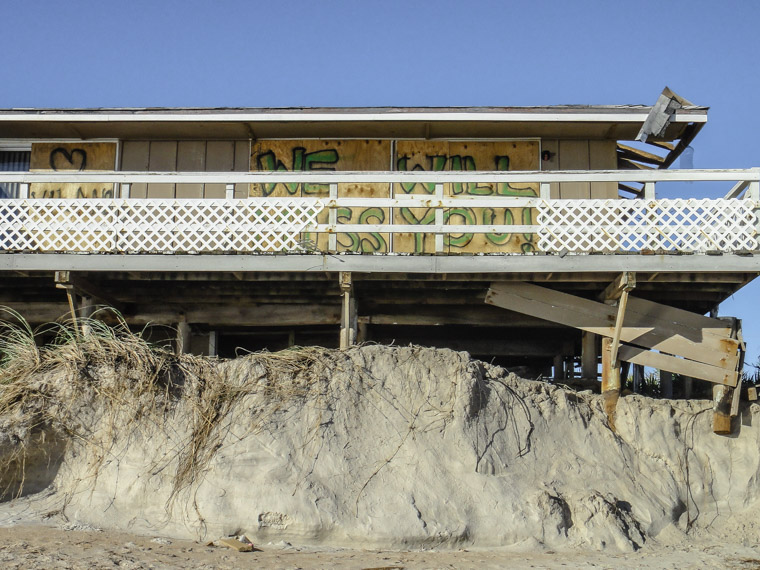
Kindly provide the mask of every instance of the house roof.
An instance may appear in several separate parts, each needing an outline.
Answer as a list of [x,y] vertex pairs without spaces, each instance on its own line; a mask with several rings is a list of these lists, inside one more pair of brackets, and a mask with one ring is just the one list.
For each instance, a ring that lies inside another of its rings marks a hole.
[[[141,138],[188,139],[309,138],[404,138],[423,139],[540,137],[615,140],[634,140],[653,107],[641,105],[560,105],[536,107],[365,107],[343,108],[326,107],[312,108],[104,108],[82,109],[0,109],[0,123],[4,138],[74,138],[78,139],[101,138],[137,139]],[[688,125],[706,123],[708,108],[690,105],[676,110],[661,140],[670,141],[679,139]]]

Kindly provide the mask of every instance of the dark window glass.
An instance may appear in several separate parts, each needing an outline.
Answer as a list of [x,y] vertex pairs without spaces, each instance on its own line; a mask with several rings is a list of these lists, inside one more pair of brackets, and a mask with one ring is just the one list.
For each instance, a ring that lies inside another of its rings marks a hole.
[[[24,172],[29,170],[31,151],[0,151],[0,172],[7,172],[11,171],[18,172]],[[2,175],[0,175],[0,199],[5,198],[15,198],[19,196],[19,184],[15,183],[7,183],[2,181]]]

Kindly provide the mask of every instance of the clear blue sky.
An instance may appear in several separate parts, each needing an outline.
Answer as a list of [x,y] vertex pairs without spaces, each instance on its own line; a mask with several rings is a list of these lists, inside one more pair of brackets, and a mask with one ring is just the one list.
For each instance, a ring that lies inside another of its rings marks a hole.
[[[741,168],[759,166],[757,135],[760,131],[760,76],[758,72],[760,1],[641,1],[637,2],[532,0],[528,1],[314,1],[170,0],[95,1],[5,0],[2,4],[2,57],[0,67],[0,107],[227,106],[454,106],[584,104],[653,104],[664,85],[697,104],[711,107],[708,123],[694,143],[696,168]],[[755,361],[760,353],[760,280],[746,287],[723,305],[720,312],[741,317],[750,345],[748,360]],[[694,185],[694,192],[711,193]]]

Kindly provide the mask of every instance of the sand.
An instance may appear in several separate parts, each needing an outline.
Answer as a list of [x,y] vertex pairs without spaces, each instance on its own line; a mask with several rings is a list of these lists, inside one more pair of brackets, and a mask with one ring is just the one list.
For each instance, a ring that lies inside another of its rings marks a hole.
[[[277,366],[256,355],[225,362],[208,362],[154,392],[130,388],[118,398],[104,399],[109,387],[130,381],[130,367],[92,363],[86,372],[91,389],[73,388],[70,371],[41,370],[37,386],[48,402],[65,401],[78,420],[68,433],[50,425],[35,429],[5,417],[0,424],[0,450],[28,448],[26,496],[0,503],[0,561],[7,564],[87,568],[86,560],[108,567],[286,567],[559,567],[563,565],[617,567],[758,567],[759,405],[744,405],[732,437],[711,433],[711,402],[654,400],[632,394],[619,400],[615,431],[610,429],[600,396],[519,378],[458,352],[412,347],[365,346],[343,351],[315,351]],[[204,544],[229,535],[247,535],[263,552],[240,553]],[[172,541],[171,545],[150,541],[158,537]]]

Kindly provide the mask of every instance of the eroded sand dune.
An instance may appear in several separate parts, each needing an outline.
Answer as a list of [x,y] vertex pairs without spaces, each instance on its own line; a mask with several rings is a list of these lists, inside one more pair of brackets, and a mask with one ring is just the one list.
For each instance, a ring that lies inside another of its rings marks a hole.
[[244,533],[258,543],[285,541],[295,544],[379,548],[537,546],[632,551],[654,539],[666,543],[705,533],[747,542],[757,536],[760,459],[760,406],[747,406],[742,412],[740,429],[732,438],[712,434],[710,401],[666,401],[630,395],[619,400],[615,433],[609,428],[600,396],[519,378],[457,352],[413,347],[364,346],[342,351],[313,349],[219,361],[196,359],[131,362],[130,357],[82,361],[76,366],[43,366],[25,381],[34,389],[1,417],[2,455],[18,459],[5,467],[6,505],[21,483],[20,450],[25,450],[23,493],[40,492],[27,501],[34,512],[63,512],[70,522],[103,528],[202,539]]

